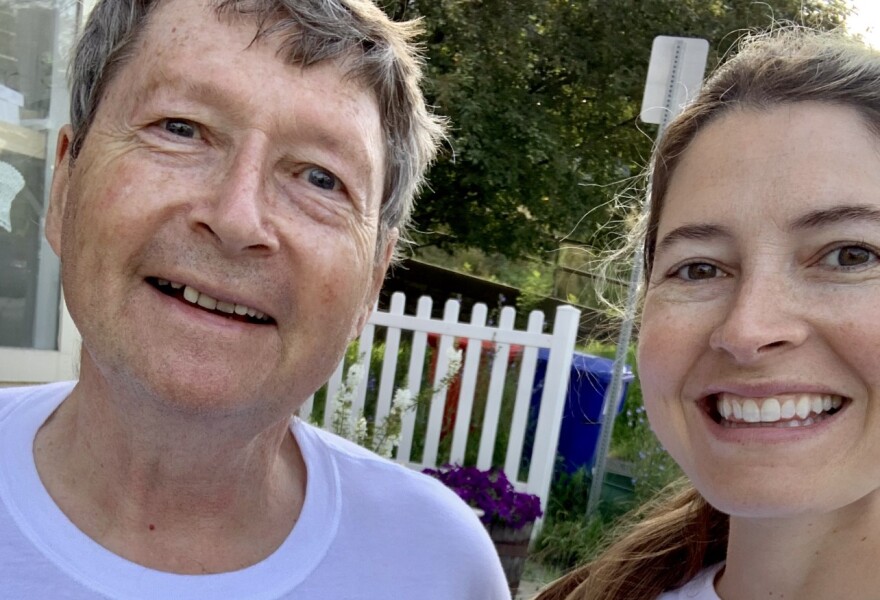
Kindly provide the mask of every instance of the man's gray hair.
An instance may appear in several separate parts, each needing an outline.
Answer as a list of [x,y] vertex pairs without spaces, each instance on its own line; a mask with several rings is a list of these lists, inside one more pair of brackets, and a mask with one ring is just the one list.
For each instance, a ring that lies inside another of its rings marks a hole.
[[[385,180],[379,222],[379,241],[384,240],[391,229],[397,227],[403,236],[411,214],[414,198],[423,183],[427,167],[435,158],[438,145],[444,134],[444,122],[429,111],[420,88],[424,61],[412,39],[422,31],[417,22],[394,22],[369,0],[214,0],[218,16],[242,16],[253,19],[257,26],[256,39],[269,35],[281,40],[280,54],[286,61],[306,67],[326,60],[343,59],[351,74],[373,91],[378,101],[386,146]],[[94,8],[78,43],[71,66],[71,120],[73,131],[71,162],[78,156],[108,84],[134,54],[140,37],[148,24],[148,17],[163,0],[101,0]]]

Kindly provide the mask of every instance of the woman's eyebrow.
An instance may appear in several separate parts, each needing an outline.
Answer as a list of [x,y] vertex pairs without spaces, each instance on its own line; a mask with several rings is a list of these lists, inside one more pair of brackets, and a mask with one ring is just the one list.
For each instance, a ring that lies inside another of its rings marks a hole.
[[668,248],[681,240],[702,240],[718,238],[732,238],[733,236],[730,230],[726,227],[714,224],[689,224],[678,227],[667,234],[663,238],[657,245],[655,252],[658,253]]
[[811,211],[792,222],[789,229],[793,231],[815,228],[848,221],[872,221],[880,224],[880,211],[877,207],[866,205],[841,205],[830,208]]

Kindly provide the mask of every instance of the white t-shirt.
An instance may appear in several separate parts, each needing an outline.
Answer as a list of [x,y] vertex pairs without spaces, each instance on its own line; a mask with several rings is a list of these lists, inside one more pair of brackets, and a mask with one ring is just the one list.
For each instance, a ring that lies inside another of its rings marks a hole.
[[717,574],[725,564],[722,562],[703,569],[700,573],[684,586],[675,590],[666,592],[660,595],[656,600],[721,600],[714,589],[714,582]]
[[46,491],[36,471],[32,449],[36,432],[72,389],[72,382],[35,387],[0,389],[0,598],[12,600],[140,600],[279,599],[378,600],[502,600],[510,597],[497,554],[487,534],[470,508],[438,481],[381,458],[345,440],[294,419],[291,429],[301,447],[308,473],[306,495],[299,521],[281,546],[262,562],[238,571],[212,575],[178,575],[148,569],[117,556],[87,537],[64,515]]

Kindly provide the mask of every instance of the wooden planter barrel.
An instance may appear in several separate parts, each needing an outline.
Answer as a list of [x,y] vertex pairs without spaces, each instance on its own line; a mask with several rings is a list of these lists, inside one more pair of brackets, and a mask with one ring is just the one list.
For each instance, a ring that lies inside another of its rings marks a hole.
[[515,598],[528,554],[530,540],[533,523],[530,523],[519,529],[493,524],[486,526],[493,541],[501,561],[502,566],[505,573],[512,597]]

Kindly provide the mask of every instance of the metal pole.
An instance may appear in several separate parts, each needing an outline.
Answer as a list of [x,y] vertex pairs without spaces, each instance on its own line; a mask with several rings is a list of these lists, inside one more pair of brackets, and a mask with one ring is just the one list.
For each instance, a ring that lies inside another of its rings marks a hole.
[[[598,508],[607,465],[607,456],[616,417],[623,398],[623,374],[635,318],[639,286],[641,282],[644,268],[644,256],[642,248],[637,248],[632,267],[623,322],[620,330],[612,372],[612,378],[604,397],[599,439],[596,453],[587,505],[586,516],[592,515]],[[663,116],[658,128],[657,141],[661,139],[668,122],[681,110],[674,102],[676,88],[679,84],[680,78],[681,61],[685,48],[684,42],[678,40],[673,47],[673,58],[667,83]],[[646,190],[642,203],[643,209],[647,206],[652,184],[650,173]]]

